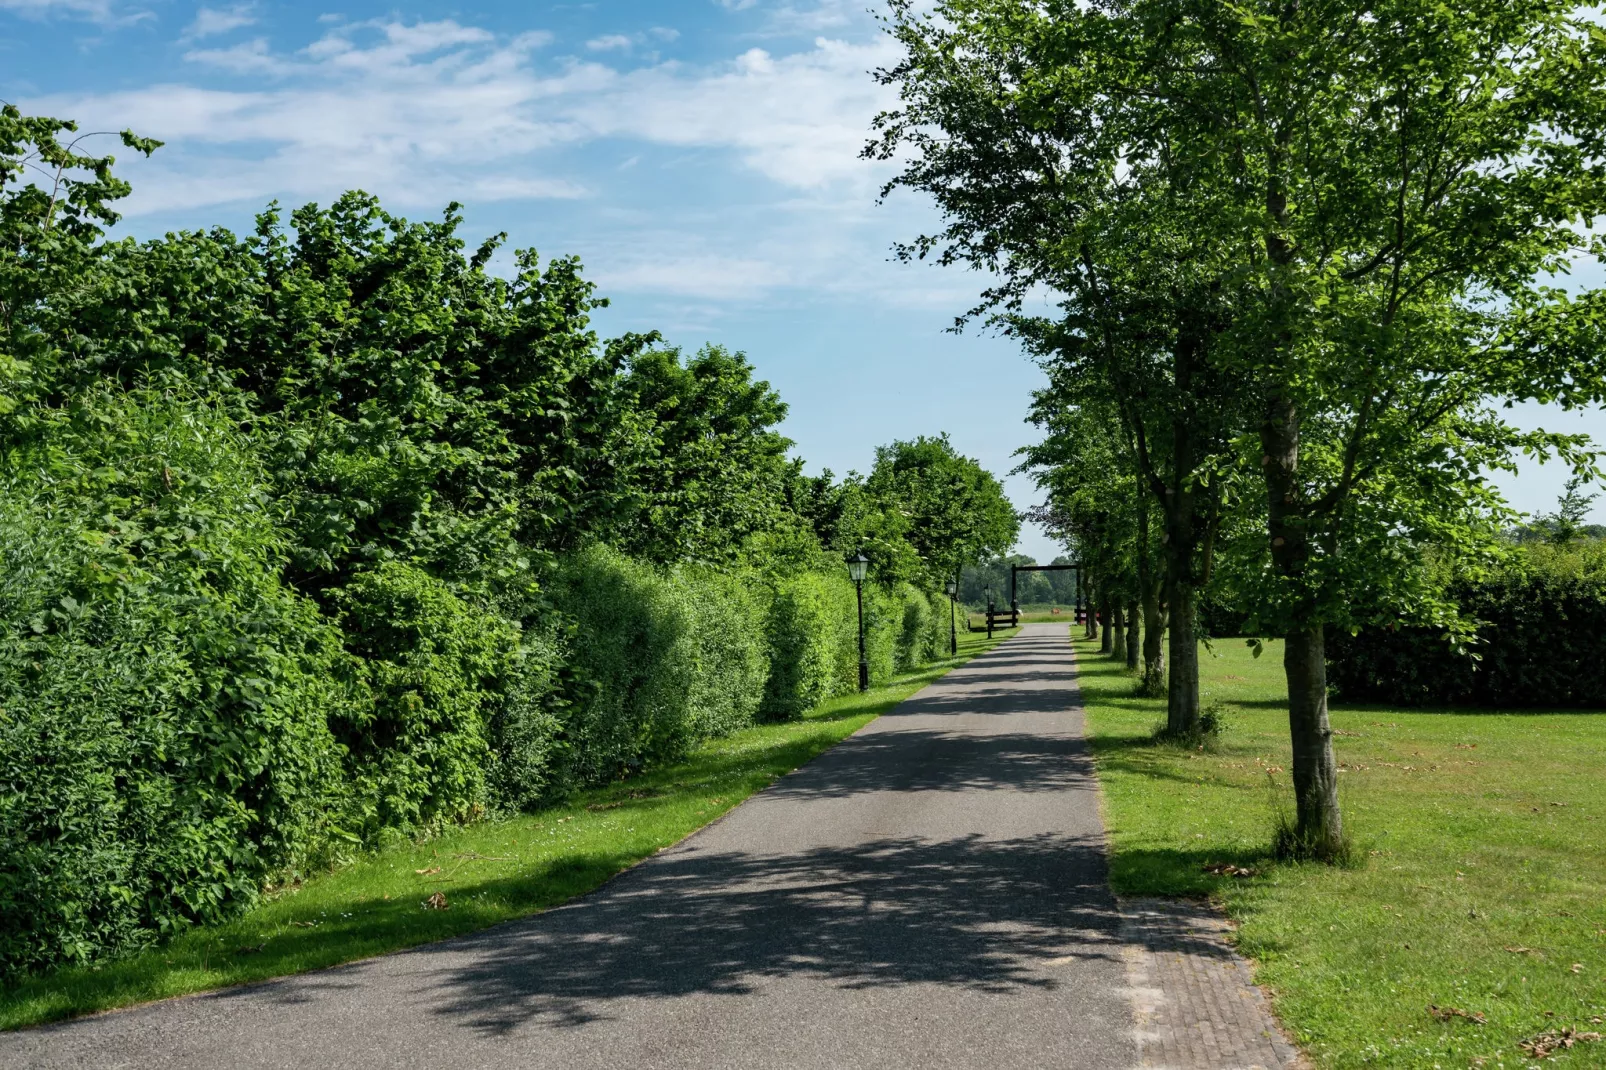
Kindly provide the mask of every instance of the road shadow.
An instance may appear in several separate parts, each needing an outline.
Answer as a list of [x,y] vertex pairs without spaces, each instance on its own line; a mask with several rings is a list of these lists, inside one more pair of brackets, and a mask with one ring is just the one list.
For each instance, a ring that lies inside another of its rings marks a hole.
[[477,1030],[503,1034],[529,1022],[569,1028],[613,1016],[609,1005],[624,998],[671,998],[703,993],[741,996],[765,979],[810,974],[847,989],[936,983],[993,993],[1058,985],[1049,964],[1120,957],[1119,918],[1108,888],[1102,844],[1089,840],[1048,835],[996,842],[970,836],[937,842],[901,838],[771,857],[682,847],[631,871],[585,900],[531,919],[413,953],[452,953],[429,983],[441,1013]]

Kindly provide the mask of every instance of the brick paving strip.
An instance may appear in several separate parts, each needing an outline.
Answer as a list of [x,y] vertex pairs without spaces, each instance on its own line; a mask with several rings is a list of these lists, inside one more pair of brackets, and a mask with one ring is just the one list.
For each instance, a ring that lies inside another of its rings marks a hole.
[[1305,1070],[1309,1065],[1283,1034],[1262,991],[1253,983],[1250,967],[1225,938],[1231,924],[1210,904],[1187,900],[1135,898],[1120,900],[1122,940],[1135,1016],[1140,1067],[1158,1070]]

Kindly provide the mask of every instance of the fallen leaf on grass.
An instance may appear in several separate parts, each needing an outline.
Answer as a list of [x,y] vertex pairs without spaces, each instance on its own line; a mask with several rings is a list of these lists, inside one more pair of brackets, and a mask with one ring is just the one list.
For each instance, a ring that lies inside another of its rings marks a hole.
[[415,874],[423,876],[433,875],[440,872],[441,868],[438,866],[431,867],[415,870]]
[[1427,1009],[1429,1014],[1435,1019],[1442,1022],[1447,1022],[1455,1018],[1462,1018],[1478,1024],[1486,1024],[1486,1016],[1481,1012],[1469,1011],[1454,1007],[1440,1007],[1434,1004],[1430,1004]]
[[1583,963],[1574,963],[1570,968],[1571,972],[1577,974],[1582,972],[1584,968]]
[[1524,946],[1516,945],[1505,945],[1502,950],[1515,954],[1533,954],[1538,955],[1542,953]]
[[1240,878],[1248,878],[1256,875],[1256,871],[1252,869],[1238,866],[1228,863],[1208,863],[1203,868],[1204,873]]
[[446,896],[441,892],[436,892],[423,902],[421,906],[425,909],[438,910],[445,910],[449,909],[449,904]]
[[1518,1047],[1532,1058],[1543,1059],[1560,1050],[1570,1049],[1580,1042],[1596,1042],[1601,1040],[1601,1034],[1597,1032],[1581,1032],[1569,1027],[1559,1031],[1546,1031],[1519,1043]]

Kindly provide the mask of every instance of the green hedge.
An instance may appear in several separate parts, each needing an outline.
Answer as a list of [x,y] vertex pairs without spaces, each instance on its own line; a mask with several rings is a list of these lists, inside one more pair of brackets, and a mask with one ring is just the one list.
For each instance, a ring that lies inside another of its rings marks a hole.
[[12,457],[0,506],[0,974],[128,951],[195,922],[213,921],[256,897],[265,880],[304,864],[329,843],[350,837],[340,825],[349,793],[328,718],[350,712],[361,696],[337,633],[312,604],[276,581],[282,542],[266,507],[259,474],[238,437],[205,405],[182,406],[153,393],[118,399],[110,394],[89,399],[73,413],[54,413],[53,449]]
[[1457,651],[1441,630],[1408,627],[1364,630],[1357,635],[1339,634],[1328,637],[1328,680],[1336,696],[1346,700],[1411,705],[1450,705],[1519,708],[1606,708],[1606,576],[1555,567],[1541,555],[1509,573],[1480,583],[1461,583],[1453,591],[1462,615],[1480,621],[1474,641]]
[[[325,596],[328,613],[278,581],[277,531],[255,492],[250,457],[209,445],[205,457],[185,456],[184,433],[153,407],[143,472],[166,472],[166,496],[95,484],[110,478],[101,457],[77,457],[60,472],[11,485],[0,509],[0,799],[0,951],[7,974],[127,952],[188,925],[216,921],[255,899],[267,884],[319,863],[334,851],[545,802],[583,785],[600,783],[682,755],[695,741],[741,729],[757,717],[790,718],[858,685],[854,587],[832,571],[775,576],[647,566],[599,545],[562,557],[549,578],[544,611],[523,629],[484,602],[403,561],[381,562]],[[866,651],[876,684],[946,649],[935,600],[911,587],[866,586]],[[117,537],[97,543],[75,535],[110,499],[130,503],[117,523],[140,535],[140,550]]]

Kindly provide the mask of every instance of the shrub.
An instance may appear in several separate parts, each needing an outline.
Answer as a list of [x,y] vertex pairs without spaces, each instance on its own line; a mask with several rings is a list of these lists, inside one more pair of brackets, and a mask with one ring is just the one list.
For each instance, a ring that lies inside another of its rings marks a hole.
[[341,810],[340,752],[324,716],[349,707],[355,693],[337,634],[309,602],[277,582],[282,539],[267,510],[259,471],[243,443],[209,402],[102,390],[69,412],[46,413],[39,429],[42,449],[14,454],[0,500],[0,860],[0,974],[125,952],[192,923],[218,920],[256,896],[265,881],[305,863],[332,841],[347,835],[336,823]]
[[904,583],[895,588],[894,595],[901,603],[902,617],[895,648],[895,664],[899,671],[910,671],[931,659],[931,639],[933,632],[933,615],[931,605],[924,593],[911,584]]
[[673,580],[682,593],[694,635],[695,652],[690,699],[691,732],[697,738],[720,736],[751,725],[765,697],[768,668],[765,627],[767,618],[765,602],[754,577],[741,573],[723,573],[704,567],[687,567],[677,570]]
[[[828,697],[857,687],[857,655],[851,584],[823,573],[807,572],[775,580],[765,627],[768,672],[761,711],[772,720],[798,717]],[[849,669],[848,683],[844,686],[844,657]]]
[[683,753],[697,733],[693,703],[700,643],[685,589],[655,569],[598,544],[566,556],[557,569],[551,592],[555,604],[574,624],[569,663],[575,675],[571,703],[565,712],[561,757],[555,783],[562,788],[599,783]]
[[519,633],[509,621],[459,597],[446,583],[414,567],[393,560],[361,574],[331,597],[340,610],[347,649],[360,660],[371,699],[332,723],[337,735],[348,746],[348,768],[366,837],[385,831],[408,831],[478,816],[488,801],[485,772],[490,759],[487,728],[506,682],[515,675]]
[[486,726],[492,754],[485,776],[493,808],[500,812],[513,812],[535,808],[553,793],[561,757],[566,713],[573,679],[565,664],[568,652],[566,637],[555,629],[526,632],[508,665],[505,687]]
[[1358,635],[1336,634],[1328,639],[1329,681],[1336,695],[1346,700],[1416,705],[1465,705],[1503,707],[1606,707],[1606,658],[1601,658],[1601,636],[1606,633],[1606,576],[1585,553],[1557,553],[1545,547],[1525,551],[1513,567],[1486,580],[1456,583],[1451,591],[1462,615],[1478,622],[1474,640],[1457,649],[1441,629],[1410,627],[1363,629]]
[[871,686],[884,684],[893,678],[898,668],[898,644],[903,631],[903,601],[898,590],[867,584],[865,588],[865,641]]

